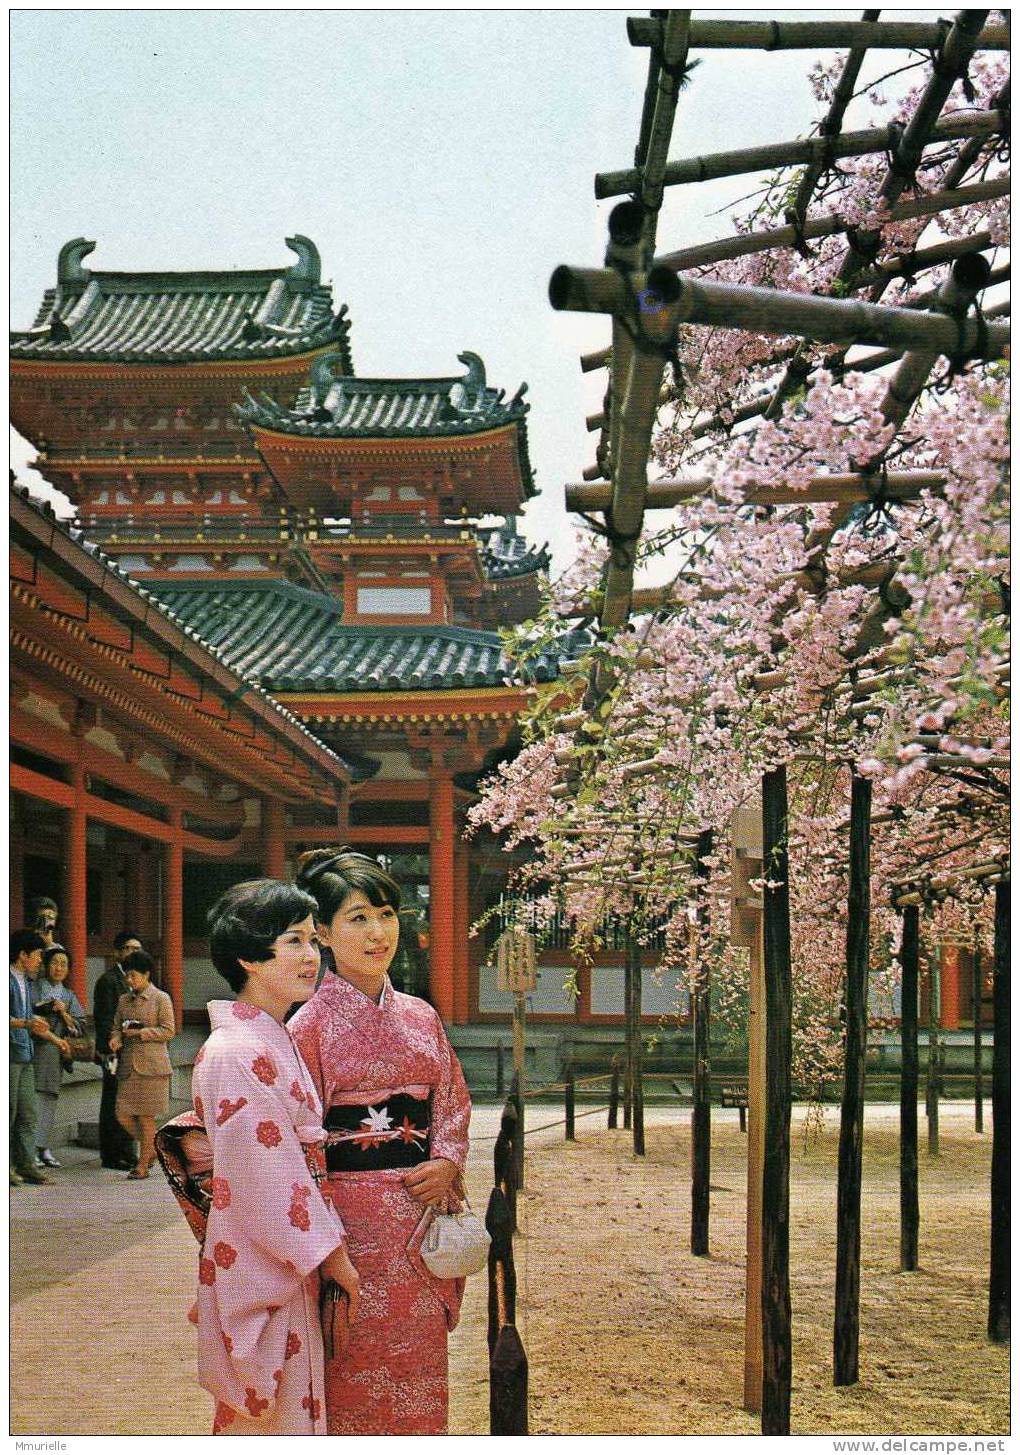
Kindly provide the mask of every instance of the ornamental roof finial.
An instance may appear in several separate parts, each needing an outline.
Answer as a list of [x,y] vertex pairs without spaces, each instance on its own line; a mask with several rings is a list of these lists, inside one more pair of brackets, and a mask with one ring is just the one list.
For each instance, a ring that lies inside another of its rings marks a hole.
[[62,286],[84,284],[92,277],[90,271],[82,267],[82,259],[95,250],[97,242],[80,237],[63,244],[58,256],[58,285]]
[[321,282],[321,258],[316,246],[307,236],[296,234],[285,239],[286,246],[298,255],[298,261],[286,273],[287,280],[293,284],[303,285],[307,287],[316,286]]

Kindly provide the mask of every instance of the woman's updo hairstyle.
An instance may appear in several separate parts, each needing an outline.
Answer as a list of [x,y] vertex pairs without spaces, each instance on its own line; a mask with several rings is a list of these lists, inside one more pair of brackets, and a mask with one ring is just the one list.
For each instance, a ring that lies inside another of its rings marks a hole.
[[319,849],[306,852],[298,858],[297,886],[314,897],[317,905],[316,919],[319,923],[328,925],[347,898],[360,890],[375,907],[387,905],[398,913],[401,906],[401,891],[395,880],[371,857],[344,846],[339,849]]
[[277,938],[292,926],[317,913],[316,900],[295,885],[269,879],[238,883],[223,894],[210,909],[207,916],[211,959],[216,969],[235,993],[240,993],[249,977],[239,961],[261,963],[273,958],[273,945]]
[[57,955],[63,955],[70,960],[69,953],[65,946],[57,942],[55,942],[43,951],[42,960],[42,965],[44,974],[47,972],[52,961]]
[[155,961],[153,957],[143,950],[139,949],[128,954],[121,963],[121,967],[124,972],[133,971],[146,974],[151,978],[155,968]]

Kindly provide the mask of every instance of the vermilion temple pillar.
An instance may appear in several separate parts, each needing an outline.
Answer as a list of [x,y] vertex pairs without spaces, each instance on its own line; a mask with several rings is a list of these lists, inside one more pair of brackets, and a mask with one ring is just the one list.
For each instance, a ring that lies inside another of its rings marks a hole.
[[262,866],[264,875],[268,878],[283,879],[287,878],[285,832],[285,809],[282,801],[275,798],[263,798],[262,803]]
[[431,780],[430,809],[430,933],[429,966],[430,992],[434,1006],[444,1022],[450,1023],[455,1017],[454,992],[454,852],[455,836],[453,779],[449,773],[436,773]]
[[941,1025],[947,1029],[958,1029],[960,1025],[960,954],[959,947],[954,945],[945,945],[941,952],[941,1000],[942,1010]]
[[465,1024],[469,1019],[469,969],[468,936],[470,918],[469,895],[469,854],[467,846],[458,835],[454,848],[453,880],[454,884],[453,955],[453,1019],[456,1024]]
[[88,949],[87,928],[87,817],[85,804],[86,776],[83,768],[77,763],[70,767],[70,783],[75,797],[68,814],[63,902],[60,907],[59,931],[68,950],[70,961],[69,985],[84,1006],[86,1002],[86,965]]
[[[24,853],[25,837],[20,818],[20,808],[16,808],[15,812],[18,816],[11,825],[9,844],[9,926],[12,931],[24,927]],[[15,797],[14,801],[17,805],[20,801]]]
[[165,866],[165,890],[163,910],[163,988],[173,1000],[175,1023],[179,1031],[182,1025],[183,1009],[183,847],[182,832],[183,814],[179,808],[170,808],[170,822],[174,835],[166,847]]

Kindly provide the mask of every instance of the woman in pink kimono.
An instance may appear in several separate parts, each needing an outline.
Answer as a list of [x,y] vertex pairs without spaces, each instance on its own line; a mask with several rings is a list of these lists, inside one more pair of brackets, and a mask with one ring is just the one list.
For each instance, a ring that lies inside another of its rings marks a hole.
[[445,1434],[447,1430],[447,1336],[458,1320],[464,1280],[438,1280],[425,1268],[418,1250],[434,1208],[458,1207],[467,1152],[470,1102],[461,1069],[436,1012],[422,999],[395,991],[386,974],[398,945],[400,890],[374,859],[346,850],[314,851],[301,857],[297,884],[316,897],[319,939],[332,950],[337,975],[326,975],[316,995],[297,1011],[289,1027],[325,1107],[326,1159],[333,1202],[343,1219],[350,1256],[360,1278],[360,1309],[351,1317],[348,1345],[325,1363],[328,1434]]
[[343,1313],[357,1314],[358,1280],[345,1248],[343,1225],[329,1198],[325,1177],[322,1118],[317,1092],[282,1020],[292,1004],[312,995],[320,964],[311,897],[292,886],[265,880],[235,886],[209,913],[211,958],[238,998],[208,1004],[212,1033],[196,1057],[192,1081],[194,1110],[164,1127],[157,1138],[160,1160],[200,1245],[197,1303],[189,1316],[197,1323],[199,1381],[216,1399],[213,1433],[233,1435],[325,1434],[324,1350],[320,1314],[320,1274],[346,1290]]

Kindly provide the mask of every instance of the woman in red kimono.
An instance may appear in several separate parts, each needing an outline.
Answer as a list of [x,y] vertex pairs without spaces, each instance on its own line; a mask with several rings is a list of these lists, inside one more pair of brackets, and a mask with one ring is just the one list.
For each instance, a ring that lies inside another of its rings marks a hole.
[[395,881],[367,856],[343,849],[314,851],[300,857],[297,883],[317,900],[319,939],[332,950],[337,975],[327,975],[313,998],[300,1008],[288,1026],[321,1096],[328,1136],[326,1156],[332,1200],[345,1224],[348,1252],[360,1278],[360,1307],[350,1322],[348,1346],[326,1362],[326,1409],[328,1434],[445,1434],[447,1430],[447,1336],[458,1320],[464,1280],[437,1280],[425,1267],[417,1251],[434,1208],[458,1207],[468,1146],[470,1102],[462,1072],[437,1013],[422,999],[395,991],[386,973],[398,947],[400,892]]
[[320,963],[311,898],[291,885],[262,879],[233,887],[217,903],[209,914],[211,958],[238,998],[208,1004],[212,1033],[196,1056],[192,1081],[194,1110],[165,1125],[156,1138],[161,1164],[199,1242],[198,1298],[190,1316],[197,1325],[199,1381],[215,1398],[214,1434],[239,1435],[325,1434],[324,1355],[320,1307],[320,1275],[343,1286],[349,1299],[342,1311],[357,1313],[357,1276],[345,1248],[343,1225],[327,1196],[321,1108],[315,1088],[283,1022],[291,1005],[312,995]]

